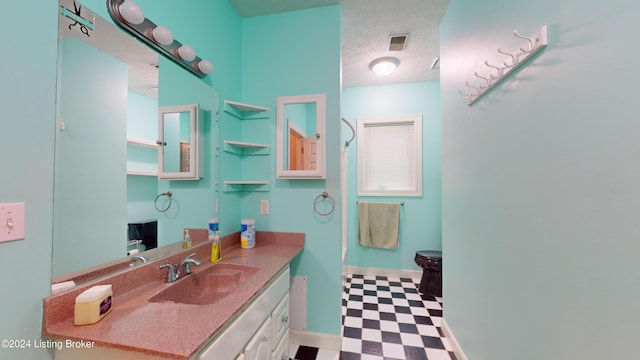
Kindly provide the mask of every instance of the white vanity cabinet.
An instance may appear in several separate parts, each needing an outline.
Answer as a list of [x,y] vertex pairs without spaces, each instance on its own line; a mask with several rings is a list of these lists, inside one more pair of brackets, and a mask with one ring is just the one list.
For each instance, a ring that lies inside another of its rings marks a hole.
[[199,360],[224,360],[228,359],[245,360],[277,360],[288,359],[288,349],[289,345],[288,336],[289,298],[290,273],[288,265],[263,291],[242,313],[205,347],[197,353],[195,358]]

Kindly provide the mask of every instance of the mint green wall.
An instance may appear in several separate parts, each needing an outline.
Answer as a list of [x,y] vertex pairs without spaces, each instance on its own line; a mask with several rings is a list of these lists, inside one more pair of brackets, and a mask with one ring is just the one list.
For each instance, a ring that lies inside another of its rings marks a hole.
[[[443,124],[443,176],[444,317],[470,360],[594,359],[637,359],[640,289],[638,262],[640,231],[637,216],[640,200],[638,156],[640,152],[636,83],[640,70],[636,65],[639,51],[633,40],[638,33],[640,3],[628,0],[596,1],[560,1],[452,0],[441,26],[441,81]],[[471,107],[464,105],[458,91],[465,89],[465,81],[474,79],[473,72],[485,70],[484,60],[498,61],[497,46],[509,51],[525,45],[511,36],[513,28],[528,36],[545,24],[549,24],[549,45],[544,52]]]
[[[197,78],[161,56],[160,61],[160,69],[169,67],[170,71],[160,70],[161,85],[165,77],[179,78],[183,77],[199,83],[200,90],[194,90],[184,93],[176,88],[169,89],[171,96],[160,84],[159,105],[164,106],[198,102],[203,108],[211,110],[224,99],[240,99],[241,80],[240,69],[242,27],[240,18],[228,1],[188,0],[180,1],[180,13],[185,15],[176,17],[175,2],[168,0],[138,0],[137,2],[154,22],[170,27],[175,38],[194,47],[198,56],[211,60],[214,65],[214,72],[203,79]],[[168,213],[159,215],[159,246],[182,239],[182,228],[187,227],[206,227],[208,219],[215,216],[216,186],[215,181],[218,177],[218,168],[223,173],[228,173],[228,164],[216,162],[216,143],[219,137],[211,130],[218,127],[223,118],[210,111],[207,116],[209,120],[205,120],[205,177],[199,181],[159,181],[158,193],[170,190],[177,194],[173,197],[176,202]],[[219,198],[221,229],[223,233],[229,233],[225,227],[225,216],[239,217],[240,203],[232,198]],[[110,19],[103,0],[87,0],[83,3],[106,19]],[[191,204],[194,200],[199,205],[178,207],[181,204]],[[171,211],[178,211],[180,215],[171,214]],[[220,92],[213,95],[212,90]]]
[[[4,162],[0,178],[0,203],[26,202],[26,227],[24,240],[0,244],[0,287],[2,291],[0,298],[0,339],[39,339],[42,319],[42,298],[50,294],[51,266],[53,177],[57,39],[57,3],[31,0],[3,3],[3,10],[7,15],[0,24],[0,28],[5,35],[3,46],[9,49],[20,49],[20,56],[3,56],[0,62],[0,104],[3,114],[0,136],[0,150],[9,160]],[[0,359],[52,359],[52,354],[45,350],[32,348],[25,349],[0,349]]]
[[[257,230],[305,232],[305,249],[292,265],[292,276],[307,276],[307,318],[309,331],[339,335],[341,318],[341,217],[339,204],[331,217],[317,217],[313,211],[313,200],[324,191],[330,192],[338,205],[341,201],[339,156],[340,146],[340,8],[335,6],[243,19],[242,71],[242,102],[271,107],[271,119],[243,121],[240,132],[232,135],[241,136],[244,141],[268,143],[272,146],[272,155],[247,157],[242,159],[240,164],[242,176],[248,179],[263,179],[271,181],[271,192],[252,192],[228,195],[239,198],[242,204],[241,218],[255,218]],[[275,134],[276,114],[275,109],[277,96],[325,93],[327,97],[327,180],[275,180]],[[259,215],[259,202],[262,198],[270,201],[270,215]],[[235,220],[238,227],[240,219]]]
[[133,91],[129,91],[127,98],[128,102],[127,115],[127,136],[143,139],[156,139],[158,134],[157,123],[158,125],[157,99],[152,99],[142,95]]
[[[342,115],[357,129],[357,118],[399,115],[422,114],[422,143],[423,155],[422,173],[423,195],[419,197],[358,197],[356,188],[357,180],[357,140],[353,141],[348,149],[347,170],[347,265],[351,266],[408,270],[421,270],[414,262],[415,252],[419,250],[441,250],[441,191],[440,186],[441,164],[441,123],[439,82],[424,82],[395,85],[348,88],[343,90],[342,99]],[[357,200],[376,201],[404,201],[400,215],[399,246],[398,250],[378,249],[358,246],[358,223]],[[345,141],[351,137],[351,130],[343,124],[343,133],[350,136]]]
[[[147,176],[127,176],[127,223],[157,219],[157,213],[154,207],[154,200],[158,193],[157,186],[157,177]],[[157,100],[143,96],[130,90],[128,94],[127,123],[127,136],[148,140],[157,139],[158,131],[158,119]],[[127,169],[153,172],[157,172],[157,149],[127,145]]]
[[[126,256],[126,139],[128,68],[127,64],[73,37],[69,37],[60,44],[59,56],[64,59],[60,68],[58,107],[59,120],[64,123],[64,131],[56,131],[56,164],[54,210],[57,215],[54,220],[53,275],[61,275]],[[95,72],[96,67],[102,71]]]
[[[182,239],[184,228],[206,228],[210,218],[216,217],[215,204],[218,197],[216,186],[218,179],[218,159],[215,153],[215,149],[219,144],[219,125],[218,114],[220,102],[219,92],[194,76],[184,76],[185,70],[167,60],[161,59],[160,63],[159,106],[171,106],[198,103],[200,108],[201,124],[204,135],[203,151],[204,159],[200,180],[158,180],[158,189],[161,194],[171,190],[173,203],[168,211],[159,214],[158,231],[158,245],[162,246]],[[176,124],[175,134],[179,133],[179,124]]]

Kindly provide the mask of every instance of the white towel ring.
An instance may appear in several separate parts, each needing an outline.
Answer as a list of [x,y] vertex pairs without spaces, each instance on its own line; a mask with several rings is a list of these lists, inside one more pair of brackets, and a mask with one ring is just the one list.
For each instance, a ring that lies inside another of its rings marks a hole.
[[[332,214],[335,209],[335,202],[333,198],[326,192],[321,193],[323,194],[317,196],[314,201],[314,207],[313,205],[314,211],[315,213],[321,216],[327,216]],[[331,203],[331,208],[328,212],[324,213],[320,212],[317,207],[319,199],[328,199]]]
[[[172,203],[172,193],[171,191],[167,191],[169,192],[162,193],[158,195],[155,199],[154,203],[155,209],[159,212],[166,212],[170,207]],[[169,199],[168,206],[167,204],[166,208],[162,209],[159,208],[157,203],[160,197],[162,197],[163,196],[167,196]]]

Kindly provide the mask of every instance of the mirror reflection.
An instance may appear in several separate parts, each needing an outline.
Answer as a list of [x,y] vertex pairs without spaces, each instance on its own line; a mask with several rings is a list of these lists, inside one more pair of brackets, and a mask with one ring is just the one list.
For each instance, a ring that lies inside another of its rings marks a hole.
[[316,170],[317,166],[317,143],[318,139],[316,129],[316,103],[301,103],[299,104],[286,104],[284,107],[284,116],[286,124],[285,145],[284,144],[285,154],[285,170]]
[[164,171],[169,172],[190,172],[190,114],[188,111],[178,112],[167,112],[161,111],[162,122],[161,120],[164,151],[164,157],[163,161]]
[[[53,283],[86,273],[87,269],[108,268],[117,271],[129,268],[131,256],[138,255],[155,258],[181,250],[179,244],[185,227],[206,227],[206,219],[200,224],[188,223],[182,209],[192,208],[196,200],[174,189],[172,181],[158,180],[158,105],[200,104],[206,122],[218,124],[210,118],[218,109],[218,93],[199,79],[173,63],[160,59],[157,54],[82,5],[82,16],[96,24],[88,34],[77,27],[70,27],[75,21],[59,13],[57,114],[55,156],[53,253]],[[176,148],[173,162],[166,164],[177,172],[190,170],[191,146],[193,134],[189,129],[189,111],[185,114],[178,112],[167,118],[167,123],[176,130],[164,133],[167,138],[175,136],[170,142]],[[167,190],[174,192],[173,206],[166,212],[156,211],[154,199]],[[59,0],[62,7],[74,9],[74,0]],[[206,177],[217,177],[216,165],[212,164]],[[217,136],[218,129],[207,127],[210,137]],[[187,189],[190,185],[183,186],[179,189]]]
[[325,179],[325,130],[326,98],[325,94],[306,95],[277,97],[276,147],[277,145],[276,170],[277,178],[284,179],[291,178],[306,179]]

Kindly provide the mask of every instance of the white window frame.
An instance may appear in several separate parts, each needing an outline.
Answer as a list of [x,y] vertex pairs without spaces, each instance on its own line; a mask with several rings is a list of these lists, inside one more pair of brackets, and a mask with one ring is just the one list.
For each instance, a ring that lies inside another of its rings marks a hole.
[[[409,115],[361,118],[357,118],[357,196],[395,196],[418,197],[422,196],[422,114]],[[398,125],[412,126],[413,130],[410,136],[413,140],[413,149],[410,149],[414,155],[412,173],[407,174],[412,180],[412,185],[405,187],[395,187],[391,184],[381,186],[371,184],[375,180],[370,178],[370,173],[369,164],[376,163],[376,159],[371,158],[372,154],[370,150],[372,145],[365,129],[371,127],[381,127],[400,126]]]

